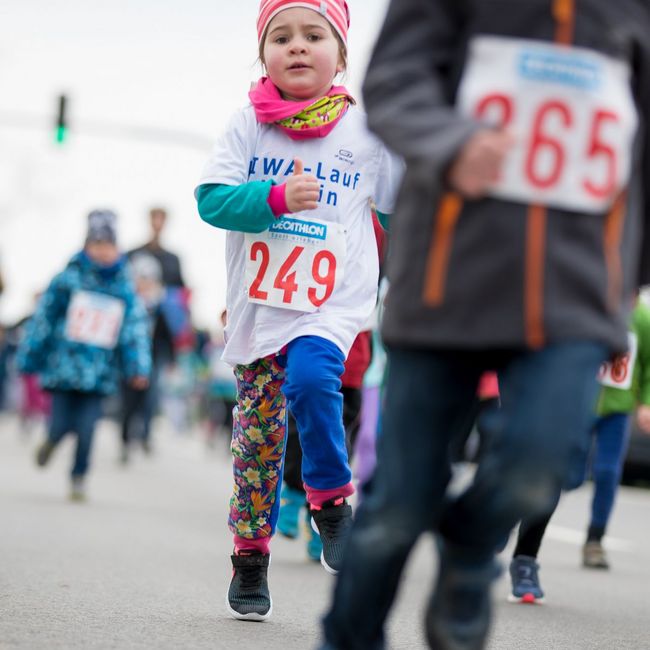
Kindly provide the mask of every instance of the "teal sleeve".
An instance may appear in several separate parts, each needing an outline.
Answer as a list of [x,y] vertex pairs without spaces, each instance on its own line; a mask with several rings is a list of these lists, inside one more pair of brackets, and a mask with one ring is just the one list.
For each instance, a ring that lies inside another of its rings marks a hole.
[[228,230],[243,232],[257,233],[265,231],[276,219],[268,203],[268,198],[272,185],[272,181],[254,181],[236,186],[217,184],[207,184],[199,186],[197,193],[198,212],[203,220],[213,226]]
[[380,224],[385,231],[389,231],[390,219],[390,214],[383,213],[377,210],[376,212],[378,220]]

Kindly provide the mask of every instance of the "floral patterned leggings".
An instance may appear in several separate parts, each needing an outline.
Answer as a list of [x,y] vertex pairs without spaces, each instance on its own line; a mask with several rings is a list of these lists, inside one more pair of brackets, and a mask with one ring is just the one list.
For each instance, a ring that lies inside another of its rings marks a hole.
[[235,486],[230,505],[229,526],[235,536],[236,550],[256,550],[266,554],[270,540],[274,533],[280,506],[278,492],[282,478],[287,422],[287,408],[291,408],[300,432],[300,443],[303,450],[302,469],[303,482],[309,503],[316,508],[332,498],[350,496],[354,491],[348,459],[343,421],[343,397],[341,391],[341,376],[344,370],[344,354],[334,343],[321,337],[308,335],[294,338],[281,352],[235,368],[238,391],[237,402],[233,414],[233,435],[231,448],[233,453]]
[[233,431],[231,449],[234,460],[233,468],[235,484],[230,503],[229,528],[235,535],[249,539],[270,538],[274,532],[280,501],[277,497],[277,491],[281,482],[286,430],[286,399],[281,389],[285,378],[285,368],[280,365],[278,355],[271,355],[248,365],[235,366],[235,373],[238,389],[238,399],[233,415]]

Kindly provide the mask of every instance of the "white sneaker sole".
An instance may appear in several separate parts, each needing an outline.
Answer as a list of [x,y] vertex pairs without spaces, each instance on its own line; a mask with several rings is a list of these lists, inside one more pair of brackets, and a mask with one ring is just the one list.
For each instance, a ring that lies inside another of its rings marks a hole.
[[[324,558],[324,553],[325,552],[321,551],[320,562],[324,569],[331,575],[338,575],[339,571],[334,569],[327,564]],[[320,533],[316,523],[313,517],[311,517],[311,526],[314,532],[320,535]]]
[[229,613],[231,617],[237,620],[257,622],[263,622],[267,620],[271,617],[273,607],[272,598],[271,600],[269,609],[266,614],[251,613],[247,614],[242,614],[236,611],[231,607],[229,601],[227,593],[226,596],[226,605]]

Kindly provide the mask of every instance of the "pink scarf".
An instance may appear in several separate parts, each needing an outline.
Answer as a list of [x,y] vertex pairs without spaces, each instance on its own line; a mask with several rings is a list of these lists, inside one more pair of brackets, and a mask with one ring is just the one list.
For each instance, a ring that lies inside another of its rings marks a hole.
[[322,123],[317,126],[304,126],[298,129],[289,127],[279,123],[280,122],[297,116],[319,101],[313,99],[296,102],[283,99],[278,89],[268,77],[262,77],[249,93],[249,97],[254,108],[258,122],[274,124],[293,140],[300,140],[314,138],[323,138],[329,134],[347,111],[348,105],[356,103],[344,86],[333,86],[325,97],[345,96],[347,102],[344,108],[334,119]]

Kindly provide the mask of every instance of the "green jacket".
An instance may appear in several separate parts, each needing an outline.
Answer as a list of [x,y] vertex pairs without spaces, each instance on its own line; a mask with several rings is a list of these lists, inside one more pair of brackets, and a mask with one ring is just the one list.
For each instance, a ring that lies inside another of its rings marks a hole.
[[631,389],[626,390],[604,386],[601,391],[597,406],[597,416],[604,416],[616,413],[632,413],[638,404],[650,405],[650,309],[638,301],[632,315],[632,320],[630,330],[637,335],[638,347],[636,360],[633,370]]

